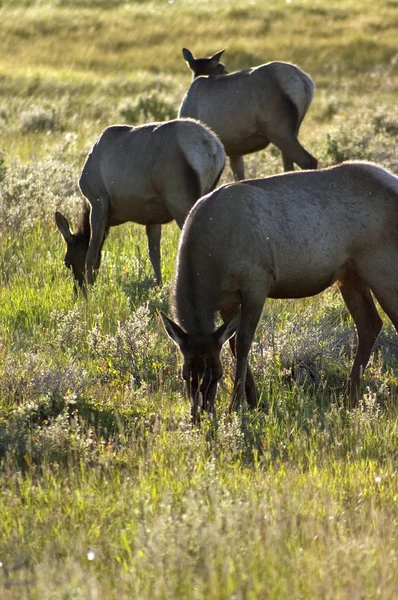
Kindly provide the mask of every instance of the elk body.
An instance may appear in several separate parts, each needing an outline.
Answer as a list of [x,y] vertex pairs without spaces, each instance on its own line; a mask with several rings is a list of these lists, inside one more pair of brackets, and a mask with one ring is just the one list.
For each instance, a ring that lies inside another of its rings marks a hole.
[[242,156],[266,148],[271,142],[281,150],[285,171],[294,170],[293,162],[303,169],[317,169],[317,160],[307,152],[297,139],[300,125],[312,101],[315,88],[312,78],[296,66],[285,62],[271,62],[257,67],[228,74],[223,64],[219,62],[223,51],[217,53],[211,57],[195,59],[189,50],[183,48],[183,56],[193,73],[193,82],[186,93],[179,110],[179,116],[195,118],[208,125],[216,132],[223,144],[236,180],[244,180],[244,165]]
[[[223,186],[201,199],[191,211],[184,226],[180,242],[174,291],[174,316],[178,324],[162,314],[167,333],[180,348],[184,361],[183,372],[191,398],[193,418],[197,417],[200,408],[213,411],[218,378],[222,375],[220,351],[222,345],[229,337],[235,353],[235,338],[230,337],[236,332],[236,369],[231,409],[241,407],[246,389],[248,403],[254,406],[258,399],[255,383],[248,365],[248,355],[266,298],[300,298],[318,294],[336,282],[356,326],[358,346],[350,377],[350,402],[353,407],[358,399],[360,376],[367,364],[382,323],[372,297],[371,291],[398,331],[398,177],[371,163],[349,162],[328,169],[297,172]],[[214,331],[215,311],[220,311],[225,324]]]
[[160,253],[161,225],[175,220],[181,229],[186,216],[198,198],[212,190],[216,186],[225,165],[225,152],[219,140],[206,126],[191,119],[179,119],[168,122],[154,123],[136,127],[117,125],[106,128],[95,143],[84,165],[79,184],[84,199],[80,223],[75,234],[71,232],[67,219],[60,213],[56,213],[56,223],[67,244],[65,263],[68,268],[72,268],[76,284],[83,288],[87,277],[87,283],[91,284],[100,265],[102,247],[110,227],[127,222],[135,222],[146,226],[150,258],[158,285],[162,280],[161,276]]

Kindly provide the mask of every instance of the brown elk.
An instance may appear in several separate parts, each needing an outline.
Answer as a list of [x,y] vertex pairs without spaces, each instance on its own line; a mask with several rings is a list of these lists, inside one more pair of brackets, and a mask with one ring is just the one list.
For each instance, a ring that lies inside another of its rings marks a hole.
[[225,152],[218,138],[204,125],[192,119],[178,119],[169,122],[153,123],[136,127],[117,125],[106,128],[95,143],[85,163],[79,183],[84,199],[80,223],[75,234],[71,232],[67,219],[59,212],[55,213],[56,223],[67,245],[65,265],[73,271],[76,291],[77,285],[85,291],[85,282],[92,284],[100,265],[102,247],[110,227],[127,222],[135,222],[146,226],[150,258],[158,284],[162,283],[160,257],[161,225],[174,220],[181,229],[186,216],[198,198],[215,188],[225,165]]
[[179,116],[196,118],[210,126],[217,133],[225,148],[236,181],[244,179],[244,165],[242,156],[265,148],[271,143],[281,149],[285,171],[294,170],[294,162],[303,169],[317,169],[317,159],[307,152],[297,139],[300,125],[312,101],[315,88],[312,78],[295,65],[284,62],[271,62],[257,67],[228,74],[220,60],[223,50],[208,58],[195,58],[189,50],[184,48],[183,56],[193,73],[193,82],[186,93],[179,110]]
[[[218,379],[223,375],[220,357],[221,346],[228,338],[237,359],[231,410],[242,406],[246,392],[248,403],[255,407],[259,396],[248,363],[248,355],[266,298],[300,298],[318,294],[336,282],[356,326],[358,346],[350,377],[350,404],[354,407],[358,400],[360,377],[368,362],[373,346],[382,326],[371,291],[398,331],[398,177],[371,163],[348,162],[335,167],[314,171],[300,171],[223,186],[199,200],[188,216],[182,232],[179,248],[174,293],[174,315],[179,324],[162,315],[167,332],[180,349],[184,358],[183,374],[188,386],[194,420],[200,408],[213,412]],[[214,331],[214,320],[218,310],[225,323]]]

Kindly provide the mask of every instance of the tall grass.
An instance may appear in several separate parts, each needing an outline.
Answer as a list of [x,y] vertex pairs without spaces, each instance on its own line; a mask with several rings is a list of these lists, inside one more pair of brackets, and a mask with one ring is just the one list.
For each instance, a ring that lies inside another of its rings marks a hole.
[[[162,241],[163,288],[156,287],[147,253],[144,227],[130,224],[112,229],[105,246],[100,275],[87,301],[73,298],[71,275],[63,266],[63,242],[54,225],[54,211],[59,208],[75,223],[81,207],[77,181],[87,152],[104,126],[117,122],[137,123],[173,117],[191,78],[180,51],[186,45],[198,56],[226,47],[225,61],[230,71],[274,59],[294,62],[311,74],[317,85],[316,97],[299,133],[304,144],[325,166],[352,159],[373,160],[397,173],[398,85],[396,36],[398,4],[390,0],[378,2],[278,0],[267,6],[256,0],[189,1],[3,0],[0,7],[0,552],[0,599],[13,599],[193,598],[205,600],[271,598],[395,598],[398,586],[397,553],[398,502],[396,465],[398,445],[397,377],[398,338],[387,318],[365,376],[360,407],[349,413],[342,408],[346,384],[355,349],[355,331],[336,290],[302,301],[268,301],[256,335],[250,359],[261,391],[260,407],[248,415],[226,416],[234,365],[228,349],[223,350],[225,376],[217,400],[218,420],[191,428],[188,403],[179,374],[179,357],[162,330],[156,309],[168,310],[179,232],[175,224],[165,226]],[[249,178],[282,171],[280,152],[272,148],[245,158]],[[227,168],[222,181],[232,179]]]

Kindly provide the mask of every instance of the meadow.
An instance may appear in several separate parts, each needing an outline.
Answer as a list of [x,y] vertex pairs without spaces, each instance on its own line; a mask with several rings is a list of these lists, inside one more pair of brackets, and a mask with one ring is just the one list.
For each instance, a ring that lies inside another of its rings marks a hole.
[[[363,382],[363,394],[357,410],[345,410],[344,393],[357,342],[353,325],[336,288],[308,300],[267,301],[250,356],[261,394],[257,411],[227,415],[234,364],[227,347],[223,352],[225,373],[217,401],[217,421],[204,420],[200,428],[191,426],[189,402],[180,377],[180,357],[164,331],[156,310],[168,312],[179,233],[175,223],[163,227],[162,247],[163,288],[157,288],[147,254],[145,228],[129,224],[112,229],[105,246],[100,275],[87,301],[73,296],[71,275],[63,265],[64,243],[54,224],[54,212],[59,209],[75,223],[82,204],[77,182],[87,153],[103,128],[114,123],[137,123],[173,118],[192,77],[180,54],[183,46],[202,56],[226,48],[223,60],[230,71],[274,60],[292,61],[312,76],[318,89],[298,137],[323,167],[352,159],[372,160],[398,175],[398,0],[361,0],[277,0],[267,3],[257,0],[123,0],[0,0],[0,599],[10,600],[188,599],[192,600],[319,599],[394,599],[398,589],[398,337],[387,317]],[[281,154],[273,147],[245,158],[248,178],[282,172]],[[227,166],[221,182],[233,178]]]

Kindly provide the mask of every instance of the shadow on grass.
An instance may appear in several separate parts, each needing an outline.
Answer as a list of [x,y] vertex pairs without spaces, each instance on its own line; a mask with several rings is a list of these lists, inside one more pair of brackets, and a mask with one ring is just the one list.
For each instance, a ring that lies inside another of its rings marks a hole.
[[82,458],[89,464],[97,459],[99,450],[112,445],[113,452],[127,443],[128,439],[141,437],[144,439],[143,430],[147,425],[147,415],[140,410],[126,409],[120,412],[111,407],[85,399],[71,400],[58,397],[29,403],[0,417],[0,463],[3,467],[11,461],[23,471],[35,465],[50,464],[66,465],[77,464]]

